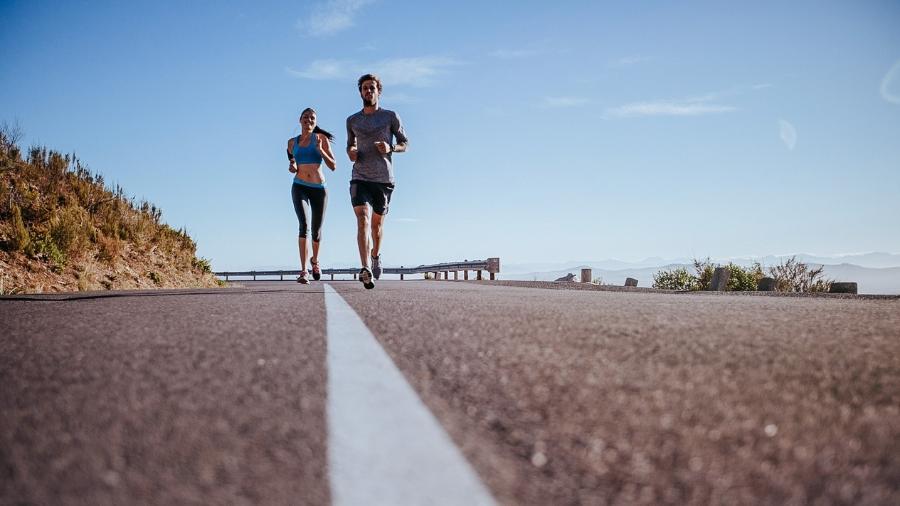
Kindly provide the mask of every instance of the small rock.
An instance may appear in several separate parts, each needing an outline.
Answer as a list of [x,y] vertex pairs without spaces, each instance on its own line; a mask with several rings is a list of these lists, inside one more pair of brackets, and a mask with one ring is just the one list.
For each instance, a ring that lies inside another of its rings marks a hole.
[[777,283],[775,279],[770,277],[763,277],[758,281],[757,290],[760,291],[776,291],[777,287]]
[[548,460],[544,453],[540,452],[535,452],[531,459],[531,462],[534,466],[539,468],[545,466]]
[[858,287],[856,282],[833,282],[829,290],[829,294],[830,293],[858,294]]

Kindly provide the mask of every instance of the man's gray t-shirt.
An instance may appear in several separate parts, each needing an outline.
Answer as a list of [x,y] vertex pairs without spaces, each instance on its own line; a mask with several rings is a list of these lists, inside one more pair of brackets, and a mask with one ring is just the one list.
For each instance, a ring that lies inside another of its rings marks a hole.
[[[406,143],[408,141],[401,120],[395,112],[384,109],[379,109],[371,114],[364,114],[362,110],[347,118],[347,149],[356,144],[358,152],[357,159],[354,163],[351,179],[384,183],[394,183],[392,164],[392,153],[382,154],[378,151],[374,143],[380,141],[392,144]],[[392,138],[397,138],[394,143]]]

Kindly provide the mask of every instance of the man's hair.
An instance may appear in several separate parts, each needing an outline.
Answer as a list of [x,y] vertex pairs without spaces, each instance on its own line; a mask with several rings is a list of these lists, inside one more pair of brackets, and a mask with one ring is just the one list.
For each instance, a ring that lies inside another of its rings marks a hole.
[[380,79],[377,75],[373,74],[365,74],[359,78],[358,83],[358,89],[361,91],[362,86],[364,82],[368,80],[372,80],[376,82],[377,88],[380,94],[382,90],[382,84]]

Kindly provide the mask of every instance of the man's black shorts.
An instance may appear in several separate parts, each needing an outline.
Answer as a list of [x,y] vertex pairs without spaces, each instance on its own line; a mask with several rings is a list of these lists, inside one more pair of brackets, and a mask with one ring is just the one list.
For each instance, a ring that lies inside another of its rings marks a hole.
[[388,183],[383,183],[359,180],[350,180],[350,190],[351,202],[354,207],[367,204],[371,206],[374,213],[381,215],[386,215],[388,210],[392,193],[394,189],[394,184]]

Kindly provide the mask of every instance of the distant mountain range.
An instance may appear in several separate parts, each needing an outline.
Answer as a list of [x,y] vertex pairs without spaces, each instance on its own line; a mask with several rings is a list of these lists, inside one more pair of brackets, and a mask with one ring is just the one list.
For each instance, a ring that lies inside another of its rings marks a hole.
[[[824,277],[838,281],[854,281],[858,283],[860,293],[879,294],[900,294],[900,254],[882,253],[867,253],[829,257],[804,254],[790,255],[769,255],[758,258],[711,259],[713,263],[726,264],[730,262],[746,266],[758,261],[766,268],[775,265],[792,256],[807,264],[824,266]],[[617,260],[577,261],[556,263],[502,264],[501,279],[551,281],[571,273],[579,277],[581,268],[591,268],[593,278],[601,278],[604,284],[623,285],[626,277],[638,279],[638,286],[650,287],[653,282],[653,275],[659,271],[683,266],[693,272],[693,261],[689,259],[675,259],[649,258],[639,262],[625,262]]]

